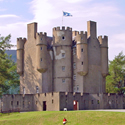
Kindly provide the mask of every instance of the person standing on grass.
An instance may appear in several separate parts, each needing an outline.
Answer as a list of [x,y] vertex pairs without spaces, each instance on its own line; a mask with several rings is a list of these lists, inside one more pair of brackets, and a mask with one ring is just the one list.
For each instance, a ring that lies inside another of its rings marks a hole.
[[64,124],[66,124],[67,121],[65,117],[64,116],[63,123]]

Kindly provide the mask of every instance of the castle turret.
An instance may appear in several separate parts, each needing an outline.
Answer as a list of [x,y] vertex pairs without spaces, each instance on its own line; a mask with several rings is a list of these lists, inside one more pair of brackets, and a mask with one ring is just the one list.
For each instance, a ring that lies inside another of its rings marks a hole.
[[47,51],[47,44],[46,40],[47,36],[45,32],[44,34],[42,33],[36,33],[36,42],[37,40],[36,47],[36,58],[37,70],[41,73],[42,73],[46,72],[47,68],[47,59],[46,55]]
[[87,41],[87,32],[83,33],[83,31],[79,32],[81,33],[77,32],[76,40],[77,38],[77,50],[76,48],[77,52],[77,73],[82,76],[86,75],[88,72],[88,56]]
[[23,38],[17,38],[17,72],[20,76],[21,75],[23,74],[23,70],[24,56],[24,45],[26,41],[26,38],[22,39]]
[[72,44],[72,29],[68,27],[67,28],[66,30],[63,26],[61,30],[60,27],[56,27],[58,28],[53,28],[53,43],[54,59],[54,91],[61,91],[72,92],[72,60],[71,62],[72,58],[71,52]]
[[105,35],[103,39],[102,36],[99,36],[98,39],[101,45],[101,68],[102,76],[105,77],[108,75],[108,37],[106,36]]

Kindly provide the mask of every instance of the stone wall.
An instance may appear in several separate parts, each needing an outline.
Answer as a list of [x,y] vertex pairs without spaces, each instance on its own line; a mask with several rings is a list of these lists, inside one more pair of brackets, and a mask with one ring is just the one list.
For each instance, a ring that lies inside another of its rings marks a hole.
[[22,95],[24,94],[10,95],[5,95],[2,97],[2,101],[3,105],[2,106],[2,111],[4,112],[13,111],[17,110],[15,111],[22,111],[20,112],[29,111],[44,111],[42,110],[51,111],[59,111],[59,93],[44,93],[42,94],[28,94]]
[[62,93],[64,92],[60,93],[60,110],[64,110],[62,109],[67,108],[67,110],[74,110],[74,106],[73,102],[76,101],[77,103],[77,110],[89,110],[94,109],[92,110],[97,109],[121,109],[125,108],[125,95],[121,95],[113,93],[114,94],[97,94],[81,93]]
[[[70,93],[60,92],[56,92],[52,93],[34,94],[28,94],[22,95],[24,94],[10,95],[4,95],[2,98],[2,104],[0,100],[0,104],[3,112],[10,111],[10,110],[13,111],[14,110],[23,112],[26,111],[60,111],[65,109],[63,108],[67,108],[67,110],[85,110],[104,109],[125,109],[125,95],[112,93],[113,94],[106,94],[108,93],[102,94],[98,94],[80,93],[76,93],[68,92]],[[77,106],[75,105],[74,104],[74,100],[76,104],[77,102]]]

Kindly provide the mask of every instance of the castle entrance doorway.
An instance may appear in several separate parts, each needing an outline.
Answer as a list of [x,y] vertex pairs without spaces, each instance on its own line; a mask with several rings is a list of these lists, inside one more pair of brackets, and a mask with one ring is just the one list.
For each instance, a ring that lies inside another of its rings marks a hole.
[[73,102],[74,110],[79,110],[79,102],[75,100]]
[[43,101],[43,111],[46,111],[46,101]]

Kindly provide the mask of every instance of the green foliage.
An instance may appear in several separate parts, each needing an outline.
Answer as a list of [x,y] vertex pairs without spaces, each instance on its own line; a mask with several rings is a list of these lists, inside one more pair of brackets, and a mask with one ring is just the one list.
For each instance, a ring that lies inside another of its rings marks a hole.
[[121,51],[115,58],[113,61],[108,61],[110,62],[109,67],[109,73],[110,75],[106,77],[106,89],[108,93],[117,93],[121,94],[125,92],[125,56]]
[[0,95],[2,95],[2,94],[7,92],[7,90],[9,90],[11,86],[15,87],[19,86],[19,77],[17,73],[16,72],[16,64],[12,61],[11,56],[8,56],[5,52],[6,50],[11,48],[14,45],[10,44],[10,40],[11,36],[9,35],[6,37],[0,37]]

